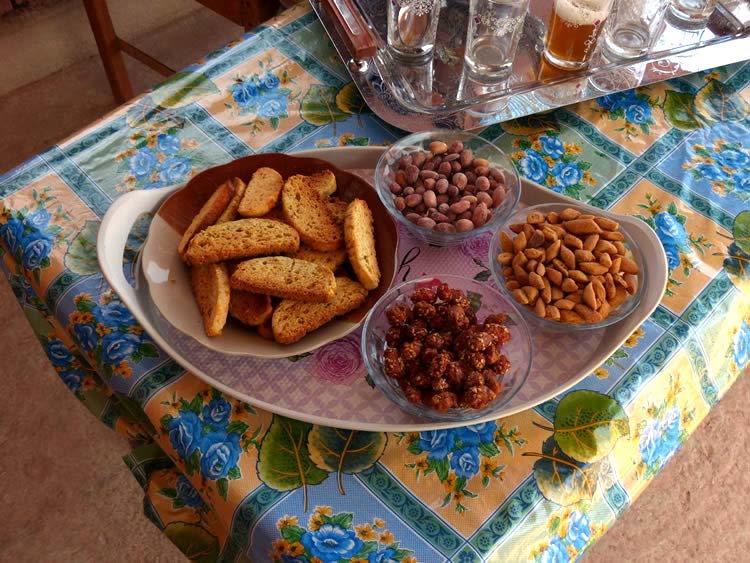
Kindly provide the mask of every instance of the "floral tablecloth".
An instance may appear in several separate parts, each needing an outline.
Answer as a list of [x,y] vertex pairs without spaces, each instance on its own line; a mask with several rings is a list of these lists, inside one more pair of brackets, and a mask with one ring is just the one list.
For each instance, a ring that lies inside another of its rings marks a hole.
[[[96,417],[132,442],[133,450],[124,460],[143,488],[145,513],[190,559],[304,562],[361,561],[565,561],[580,557],[634,501],[750,362],[750,64],[744,62],[484,129],[480,134],[508,151],[525,177],[606,209],[638,216],[656,231],[669,257],[669,284],[659,307],[602,366],[566,395],[510,418],[459,429],[417,433],[352,432],[317,426],[272,415],[222,395],[182,369],[158,348],[104,282],[97,265],[95,243],[99,222],[112,201],[127,191],[180,184],[201,170],[247,154],[331,146],[386,144],[403,134],[368,113],[319,23],[307,8],[299,6],[181,72],[161,86],[1,177],[0,263],[28,319],[63,383]],[[324,373],[350,369],[359,357],[339,357],[324,350],[297,362],[330,363]],[[134,229],[127,249],[126,268],[130,267],[149,224],[146,219]],[[461,250],[472,253],[479,240]],[[477,279],[487,280],[485,264]]]

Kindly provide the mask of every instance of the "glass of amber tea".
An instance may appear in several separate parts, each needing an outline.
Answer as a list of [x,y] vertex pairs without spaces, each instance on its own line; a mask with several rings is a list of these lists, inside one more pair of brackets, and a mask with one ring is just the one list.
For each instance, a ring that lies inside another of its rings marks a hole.
[[556,67],[566,70],[577,70],[586,67],[595,49],[604,23],[610,12],[614,0],[555,0],[551,18],[548,28],[545,43],[544,57],[547,62]]

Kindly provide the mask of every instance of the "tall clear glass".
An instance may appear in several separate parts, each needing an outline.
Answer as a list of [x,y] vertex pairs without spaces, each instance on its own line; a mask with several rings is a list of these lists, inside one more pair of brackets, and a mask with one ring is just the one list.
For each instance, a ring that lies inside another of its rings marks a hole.
[[387,45],[397,57],[410,59],[428,56],[434,47],[440,10],[440,0],[387,0],[388,4],[387,25]]
[[670,11],[672,16],[685,23],[700,25],[705,23],[716,8],[717,0],[671,0]]
[[664,20],[665,12],[669,4],[669,0],[617,0],[614,5],[605,25],[602,48],[605,56],[610,60],[622,60],[638,58],[646,54],[651,47],[657,35]]
[[507,76],[510,72],[522,31],[530,0],[470,0],[469,17],[465,53],[465,62],[468,69],[474,76],[495,78]]
[[555,0],[545,42],[544,58],[549,64],[564,70],[577,70],[586,67],[596,47],[598,39],[612,6],[612,0]]

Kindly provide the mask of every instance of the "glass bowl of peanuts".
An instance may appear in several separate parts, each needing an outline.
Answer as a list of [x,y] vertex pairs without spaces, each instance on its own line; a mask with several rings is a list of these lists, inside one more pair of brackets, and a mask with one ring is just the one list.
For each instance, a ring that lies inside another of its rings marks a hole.
[[639,303],[646,279],[644,261],[617,221],[606,214],[590,208],[562,203],[549,203],[517,210],[493,238],[490,245],[489,263],[494,278],[501,291],[516,302],[527,320],[533,325],[555,330],[587,330],[601,328],[614,324],[629,315]]
[[478,234],[501,226],[512,213],[520,199],[521,185],[517,172],[510,158],[491,142],[470,133],[444,130],[435,130],[410,135],[391,145],[382,155],[375,169],[375,183],[379,197],[391,214],[413,234],[428,243],[439,246],[457,245]]
[[534,355],[531,333],[515,302],[488,285],[469,278],[450,275],[437,276],[408,281],[392,288],[376,303],[367,316],[362,331],[362,353],[367,371],[375,385],[394,403],[404,411],[419,418],[457,423],[497,418],[526,382]]

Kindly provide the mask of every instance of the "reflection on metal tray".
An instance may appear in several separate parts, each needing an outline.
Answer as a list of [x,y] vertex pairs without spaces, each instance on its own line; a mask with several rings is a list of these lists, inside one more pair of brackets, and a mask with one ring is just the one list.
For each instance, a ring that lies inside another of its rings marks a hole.
[[723,0],[704,28],[688,30],[675,27],[667,17],[650,53],[643,58],[622,63],[609,63],[596,51],[588,69],[578,72],[560,71],[544,63],[541,56],[546,27],[552,4],[551,0],[531,0],[523,34],[509,79],[503,82],[480,82],[468,76],[464,69],[463,53],[468,14],[468,0],[444,1],[441,11],[436,45],[431,57],[423,62],[406,64],[393,58],[386,47],[386,2],[382,0],[357,0],[360,12],[376,37],[377,51],[374,57],[355,60],[333,19],[318,0],[310,0],[364,98],[372,110],[388,123],[411,132],[435,128],[471,129],[551,109],[607,94],[744,60],[750,56],[750,25],[745,14],[750,0]]

